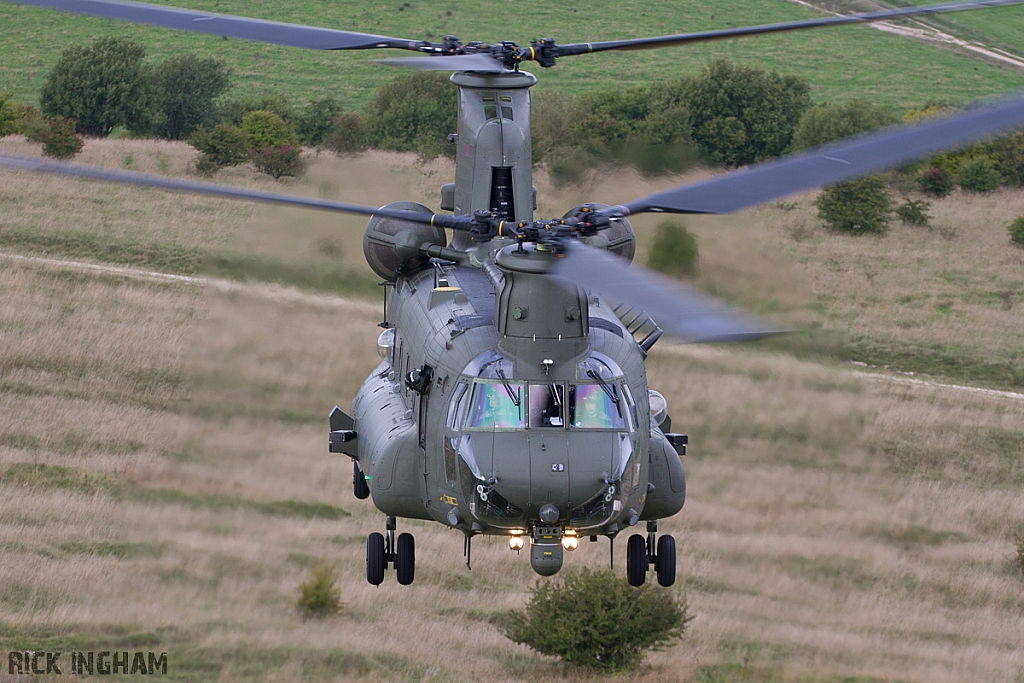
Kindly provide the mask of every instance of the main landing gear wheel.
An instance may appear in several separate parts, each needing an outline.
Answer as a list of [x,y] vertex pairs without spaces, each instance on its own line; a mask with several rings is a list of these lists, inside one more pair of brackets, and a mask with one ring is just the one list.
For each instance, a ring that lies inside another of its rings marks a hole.
[[657,542],[657,549],[655,565],[658,583],[664,587],[668,587],[674,584],[676,572],[676,556],[675,539],[670,535],[664,535],[659,538]]
[[353,460],[353,492],[356,499],[366,499],[370,494],[369,487],[359,464],[358,461]]
[[645,582],[648,565],[648,560],[646,543],[644,537],[639,534],[635,534],[628,538],[626,559],[627,571],[627,580],[630,585],[636,587],[642,586]]
[[413,535],[409,533],[402,533],[396,537],[396,518],[389,515],[386,519],[386,534],[374,532],[367,537],[367,558],[366,562],[367,582],[378,587],[383,581],[386,569],[390,564],[395,570],[398,583],[402,585],[409,585],[413,582],[415,574],[415,543]]
[[413,535],[408,533],[401,533],[397,539],[397,550],[395,562],[396,572],[398,583],[402,585],[409,585],[413,582],[415,573],[415,544]]
[[367,581],[373,585],[378,586],[383,582],[386,565],[386,560],[384,536],[377,532],[369,534],[367,541],[367,556],[366,565]]

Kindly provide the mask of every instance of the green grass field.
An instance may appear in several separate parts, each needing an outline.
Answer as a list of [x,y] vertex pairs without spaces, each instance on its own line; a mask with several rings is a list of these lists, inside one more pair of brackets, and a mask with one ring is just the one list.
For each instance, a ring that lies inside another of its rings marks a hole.
[[[803,76],[811,83],[815,101],[841,101],[857,97],[905,110],[932,100],[959,103],[1023,86],[1024,72],[985,61],[979,57],[885,33],[860,25],[651,51],[609,53],[562,60],[553,70],[532,66],[541,78],[538,90],[553,89],[573,93],[664,81],[680,74],[696,72],[713,57],[726,56],[738,62]],[[471,0],[438,4],[414,2],[368,5],[353,0],[249,3],[238,0],[184,0],[179,6],[414,39],[436,40],[452,32],[464,40],[512,40],[524,46],[533,38],[554,37],[563,43],[613,39],[812,18],[820,13],[783,0],[744,0],[713,6],[693,0],[669,3],[572,1],[537,7]],[[377,58],[406,55],[397,51],[354,53],[323,53],[195,35],[2,3],[0,13],[6,36],[0,46],[0,87],[15,87],[17,101],[34,103],[48,71],[67,45],[87,43],[99,34],[135,38],[146,44],[149,58],[156,61],[187,51],[223,57],[235,71],[237,95],[283,94],[298,104],[331,94],[356,109],[367,102],[375,89],[395,76],[394,68],[372,63]],[[976,38],[1013,47],[1014,37],[1024,32],[1024,8],[999,8],[958,14],[956,18]]]

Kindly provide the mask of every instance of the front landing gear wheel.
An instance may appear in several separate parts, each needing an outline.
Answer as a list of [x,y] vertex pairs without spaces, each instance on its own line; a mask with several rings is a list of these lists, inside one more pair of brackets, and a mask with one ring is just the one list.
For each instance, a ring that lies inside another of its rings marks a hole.
[[664,587],[668,587],[674,584],[676,573],[676,550],[674,537],[670,535],[664,535],[659,538],[657,542],[657,549],[655,565],[658,583]]
[[355,498],[360,499],[365,499],[370,496],[369,486],[358,462],[353,459],[353,490]]
[[645,538],[639,534],[635,534],[628,538],[626,563],[627,567],[627,578],[628,582],[631,586],[638,587],[643,585],[645,581],[648,564],[648,558]]
[[415,572],[415,544],[413,535],[409,533],[401,533],[397,539],[397,547],[396,560],[395,564],[398,583],[402,585],[409,585],[413,583]]
[[367,581],[373,585],[378,586],[383,582],[386,562],[384,539],[383,535],[377,532],[369,534],[367,541],[367,552],[366,567]]

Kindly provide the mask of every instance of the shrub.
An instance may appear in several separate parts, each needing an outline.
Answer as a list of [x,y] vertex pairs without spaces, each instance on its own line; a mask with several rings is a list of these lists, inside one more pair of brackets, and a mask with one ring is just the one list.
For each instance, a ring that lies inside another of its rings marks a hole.
[[259,110],[246,113],[243,117],[241,127],[245,134],[247,143],[250,149],[256,151],[271,147],[294,145],[298,144],[298,138],[293,129],[276,113],[266,110]]
[[795,128],[806,110],[810,107],[809,84],[796,76],[784,76],[752,67],[740,66],[724,59],[716,59],[708,65],[700,75],[690,80],[685,88],[692,136],[701,149],[712,158],[729,166],[738,166],[774,157],[784,153],[790,146]]
[[998,139],[990,145],[990,152],[995,164],[996,170],[1007,184],[1018,186],[1024,186],[1024,132],[1019,132]]
[[531,599],[524,610],[511,612],[502,626],[505,635],[513,641],[524,644],[543,654],[556,656],[568,663],[607,672],[635,668],[642,660],[644,651],[658,648],[681,636],[692,617],[688,615],[685,596],[677,598],[663,589],[648,585],[635,589],[609,570],[597,571],[584,568],[566,576],[561,582],[539,581],[531,591]]
[[340,102],[334,98],[323,98],[309,102],[296,117],[294,125],[300,144],[317,147],[324,144],[326,139],[333,131],[337,117],[343,113]]
[[970,192],[981,193],[991,192],[1001,185],[1002,180],[991,159],[985,156],[966,160],[960,165],[958,177],[959,183],[963,190]]
[[895,212],[897,217],[904,223],[912,225],[924,226],[928,225],[930,218],[928,211],[931,203],[924,201],[907,200],[905,203],[896,208]]
[[218,114],[215,102],[231,85],[230,70],[222,60],[215,58],[201,58],[191,53],[174,56],[149,70],[148,78],[153,102],[150,122],[140,131],[171,140],[187,139],[198,127],[214,125]]
[[45,156],[60,159],[70,159],[77,155],[85,145],[82,140],[75,132],[75,124],[73,120],[56,117],[40,117],[29,126],[25,132],[26,136],[30,141],[42,143],[42,151]]
[[947,170],[940,166],[930,166],[920,172],[917,179],[921,191],[925,193],[939,198],[947,196],[952,190],[955,184],[952,174]]
[[1010,235],[1011,242],[1018,246],[1024,247],[1024,216],[1020,216],[1012,222],[1008,228]]
[[672,221],[664,221],[657,226],[657,232],[646,264],[652,269],[677,276],[691,276],[696,274],[699,256],[696,238],[680,223]]
[[301,147],[294,145],[274,145],[253,151],[253,162],[256,169],[261,172],[270,175],[276,180],[286,176],[293,177],[298,176],[305,166],[301,159]]
[[817,105],[806,111],[795,130],[793,136],[793,149],[800,149],[824,144],[895,123],[897,118],[890,110],[861,100],[855,100],[841,105],[825,104]]
[[370,143],[378,148],[399,151],[412,151],[424,158],[431,158],[442,155],[454,156],[455,146],[447,144],[447,135],[457,131],[458,90],[449,80],[447,74],[429,73],[414,73],[399,77],[379,89],[365,113]]
[[248,146],[245,133],[240,128],[224,123],[216,125],[210,132],[203,128],[196,129],[189,143],[203,155],[207,169],[212,163],[215,170],[222,167],[235,166],[245,162],[251,157],[251,151]]
[[823,190],[815,202],[818,209],[818,216],[832,229],[837,231],[857,234],[864,233],[884,233],[887,229],[892,211],[891,202],[884,180],[878,174],[836,184]]
[[323,140],[323,145],[328,149],[341,153],[349,153],[361,151],[367,147],[367,135],[365,123],[362,116],[354,112],[340,112],[335,117],[330,131]]
[[221,103],[218,108],[218,121],[240,126],[243,118],[248,113],[254,111],[270,111],[281,117],[285,122],[292,123],[297,117],[292,103],[282,95],[266,95],[261,97],[236,99],[227,100]]
[[312,567],[309,578],[299,586],[300,592],[297,608],[304,616],[318,618],[326,617],[338,613],[341,605],[340,598],[340,590],[336,585],[336,565],[319,562]]
[[77,133],[106,137],[116,126],[124,125],[130,128],[147,119],[150,100],[142,62],[146,48],[139,42],[117,38],[101,37],[88,46],[76,46],[66,49],[50,72],[40,95],[40,106],[44,114],[63,119],[75,119]]

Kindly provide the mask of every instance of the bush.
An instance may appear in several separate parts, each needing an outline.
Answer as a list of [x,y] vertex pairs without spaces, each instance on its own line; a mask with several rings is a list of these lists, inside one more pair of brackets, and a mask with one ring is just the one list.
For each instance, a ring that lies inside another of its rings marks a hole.
[[998,139],[990,144],[990,153],[995,164],[996,170],[1007,184],[1020,187],[1024,185],[1024,132],[1019,132]]
[[[189,143],[202,154],[204,169],[209,169],[213,163],[213,170],[223,167],[235,166],[245,162],[251,158],[251,151],[248,146],[245,133],[240,128],[224,123],[216,125],[210,132],[203,128],[196,129]],[[197,162],[197,171],[203,172]]]
[[254,111],[269,111],[275,113],[288,123],[293,123],[297,117],[293,106],[289,100],[282,95],[268,95],[260,97],[252,98],[233,99],[222,102],[218,108],[218,121],[240,126],[243,118],[248,113]]
[[341,153],[351,153],[361,151],[367,147],[367,135],[365,123],[362,116],[354,112],[341,112],[334,118],[331,130],[323,140],[323,147]]
[[298,141],[297,136],[292,128],[276,113],[266,110],[259,110],[246,113],[243,117],[241,127],[245,134],[247,144],[251,150],[256,151],[271,147],[296,145]]
[[1008,228],[1010,235],[1011,242],[1018,246],[1024,247],[1024,216],[1020,216],[1013,221]]
[[76,46],[66,49],[50,72],[40,96],[40,107],[47,116],[76,120],[76,132],[87,135],[106,136],[117,126],[135,127],[148,118],[150,100],[142,63],[145,53],[145,47],[139,42],[115,38],[100,37],[89,46]]
[[990,192],[1001,186],[1002,180],[991,159],[985,156],[966,160],[960,165],[958,177],[959,183],[962,189],[969,192],[982,193]]
[[818,216],[833,230],[855,234],[868,233],[882,234],[887,230],[892,211],[891,201],[884,180],[878,174],[833,185],[822,191],[815,203],[818,209]]
[[953,176],[949,171],[940,166],[930,166],[920,172],[917,179],[921,191],[925,193],[939,198],[947,196],[952,190],[955,184]]
[[173,140],[186,139],[201,126],[210,126],[214,124],[218,114],[215,102],[231,85],[230,70],[222,60],[214,58],[201,58],[193,54],[174,56],[149,70],[148,79],[153,103],[149,122],[138,131]]
[[897,119],[891,111],[883,107],[876,106],[862,100],[855,100],[841,105],[823,104],[812,107],[804,114],[794,132],[793,139],[793,149],[801,149],[824,144],[895,123]]
[[647,264],[651,269],[678,276],[692,276],[696,274],[699,256],[696,238],[682,224],[672,221],[664,221],[657,226],[657,232],[648,257]]
[[340,102],[334,98],[323,98],[310,102],[296,117],[294,127],[301,144],[315,147],[324,144],[326,139],[333,131],[337,117],[343,113]]
[[399,151],[412,151],[424,158],[431,158],[442,155],[453,156],[456,147],[447,143],[447,136],[457,130],[458,89],[450,82],[446,74],[420,72],[401,76],[379,89],[365,113],[370,143],[378,148]]
[[338,613],[340,606],[340,589],[335,585],[336,577],[336,565],[319,562],[311,569],[309,578],[299,586],[300,592],[297,608],[304,616],[318,618],[326,617]]
[[752,67],[738,66],[725,59],[716,59],[698,76],[690,80],[685,87],[685,98],[689,111],[689,122],[694,140],[707,155],[729,166],[738,166],[782,155],[790,147],[794,131],[803,114],[811,105],[809,83],[795,76],[784,76]]
[[73,120],[56,117],[40,117],[32,122],[25,130],[25,135],[30,141],[42,143],[42,151],[45,156],[60,159],[70,159],[77,155],[82,149],[84,145],[82,140],[75,132],[75,124]]
[[688,615],[685,596],[677,598],[666,590],[649,585],[634,589],[609,570],[595,571],[585,568],[566,576],[562,582],[539,581],[531,591],[531,600],[524,610],[509,613],[502,629],[507,637],[516,642],[524,644],[543,654],[556,656],[568,663],[606,672],[635,668],[642,660],[644,651],[658,648],[681,636],[692,617]]
[[907,200],[905,203],[896,208],[895,212],[897,217],[904,223],[912,225],[924,226],[928,225],[930,218],[928,211],[930,207],[930,203],[923,201]]
[[301,147],[294,145],[275,145],[256,150],[253,154],[253,162],[256,169],[260,172],[270,175],[276,180],[285,176],[294,177],[299,175],[304,170],[304,164],[301,159]]

